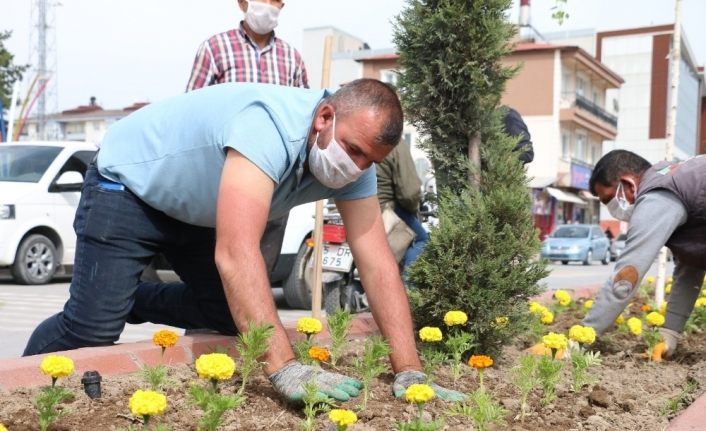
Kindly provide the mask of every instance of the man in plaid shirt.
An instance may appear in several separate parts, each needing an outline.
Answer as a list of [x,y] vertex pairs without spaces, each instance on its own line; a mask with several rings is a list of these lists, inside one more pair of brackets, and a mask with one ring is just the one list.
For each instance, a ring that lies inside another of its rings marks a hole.
[[[274,33],[280,10],[285,6],[282,0],[238,0],[239,7],[244,12],[244,19],[238,28],[214,35],[202,43],[198,50],[187,86],[187,92],[207,86],[229,82],[244,82],[263,83],[309,88],[305,66],[298,51],[281,39],[277,38]],[[273,271],[281,249],[285,229],[288,218],[288,214],[281,218],[268,222],[261,246],[269,270]]]

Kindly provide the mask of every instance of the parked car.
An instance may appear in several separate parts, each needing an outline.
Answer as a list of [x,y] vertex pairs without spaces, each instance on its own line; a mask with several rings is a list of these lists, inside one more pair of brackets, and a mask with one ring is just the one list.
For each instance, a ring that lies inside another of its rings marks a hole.
[[611,260],[616,261],[622,253],[625,247],[626,243],[627,234],[620,234],[612,243],[610,247]]
[[80,192],[86,170],[97,149],[94,144],[79,142],[47,142],[36,141],[0,145],[0,267],[8,267],[16,282],[22,284],[42,284],[50,282],[59,269],[70,269],[74,259],[76,238],[73,228],[74,215],[80,198]]
[[609,241],[605,234],[598,225],[584,224],[568,224],[566,225],[560,225],[543,243],[541,254],[542,257],[553,261],[560,261],[564,265],[571,261],[579,261],[588,266],[592,260],[600,260],[602,264],[607,265],[610,258]]

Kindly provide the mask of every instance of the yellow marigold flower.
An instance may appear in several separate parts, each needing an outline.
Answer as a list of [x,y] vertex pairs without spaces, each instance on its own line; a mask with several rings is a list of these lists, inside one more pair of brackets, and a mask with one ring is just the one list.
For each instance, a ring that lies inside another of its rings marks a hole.
[[507,326],[509,322],[509,318],[506,316],[500,316],[495,318],[494,327],[498,328],[499,329],[503,328]]
[[625,322],[625,318],[623,314],[622,313],[616,318],[615,323],[617,325],[621,325]]
[[650,312],[645,318],[646,321],[649,326],[655,327],[659,327],[663,325],[665,321],[665,317],[661,314],[658,312]]
[[553,332],[549,332],[549,334],[545,335],[542,339],[544,345],[548,348],[557,350],[562,349],[566,349],[568,341],[564,334],[558,334]]
[[546,307],[535,301],[531,301],[529,304],[529,310],[531,314],[540,315],[541,315],[544,310],[546,310]]
[[672,289],[672,283],[666,283],[665,286],[665,294],[670,294]]
[[321,321],[315,318],[307,317],[303,317],[298,320],[296,328],[297,332],[303,333],[308,335],[317,334],[322,331],[322,325]]
[[706,297],[706,289],[702,289],[701,291],[701,295],[702,297]]
[[577,325],[573,325],[569,331],[569,337],[570,339],[579,343],[588,345],[594,343],[596,338],[596,333],[594,328],[587,326]]
[[450,311],[445,314],[444,319],[445,324],[448,326],[463,325],[468,321],[468,317],[466,313],[462,311]]
[[592,308],[594,303],[594,300],[590,299],[586,301],[585,301],[583,306],[584,308],[584,309],[588,310]]
[[654,284],[655,282],[655,277],[650,275],[645,278],[646,283],[650,284]]
[[154,391],[149,391],[137,390],[131,397],[129,400],[129,407],[132,414],[139,417],[150,416],[161,414],[167,409],[167,400],[165,395]]
[[422,341],[427,342],[437,342],[441,341],[443,337],[441,330],[437,327],[424,327],[419,330],[419,337]]
[[540,318],[541,323],[548,325],[554,322],[554,314],[550,311],[545,309]]
[[667,284],[672,284],[673,282],[673,277],[668,277],[666,281]]
[[627,325],[631,333],[636,336],[640,336],[642,333],[642,322],[639,318],[633,317],[632,317],[627,320]]
[[560,305],[565,306],[570,304],[572,298],[568,292],[564,290],[556,290],[554,294],[554,298],[557,300]]
[[472,355],[468,362],[469,366],[474,368],[481,369],[487,368],[492,366],[494,362],[492,358],[486,355]]
[[329,414],[329,419],[335,424],[340,427],[346,427],[353,424],[357,423],[357,415],[353,411],[346,409],[332,409]]
[[405,395],[406,401],[416,403],[418,404],[427,402],[434,397],[435,393],[431,386],[424,384],[411,384],[406,390]]
[[317,346],[313,346],[308,350],[308,354],[310,358],[322,362],[327,362],[330,358],[330,352],[326,348]]
[[698,308],[702,308],[706,307],[706,297],[700,297],[696,300],[695,305],[695,307]]
[[233,359],[226,354],[220,353],[213,353],[211,354],[203,354],[195,361],[195,368],[200,378],[211,380],[225,380],[231,378],[235,371],[235,363]]
[[174,331],[170,330],[160,330],[155,332],[153,336],[153,343],[158,346],[165,348],[173,347],[177,343],[178,339],[178,335]]
[[666,311],[668,302],[666,301],[662,303],[659,308],[659,313],[664,316],[666,315]]
[[74,373],[74,365],[73,360],[65,356],[57,355],[48,355],[41,361],[40,368],[43,374],[50,376],[55,379],[61,377],[67,377]]
[[0,425],[0,431],[7,431],[7,429],[1,422]]
[[640,308],[641,311],[644,312],[650,312],[652,309],[651,305],[647,304],[643,304]]

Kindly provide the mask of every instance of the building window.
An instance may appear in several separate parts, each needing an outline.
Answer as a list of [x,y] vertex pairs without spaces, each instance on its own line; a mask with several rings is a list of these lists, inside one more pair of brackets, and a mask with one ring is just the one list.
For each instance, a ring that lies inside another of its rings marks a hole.
[[570,134],[566,132],[562,132],[562,158],[568,160],[570,157]]
[[595,165],[600,158],[602,152],[601,145],[600,143],[591,146],[592,150],[592,158],[591,163]]
[[584,97],[586,86],[586,82],[584,78],[578,77],[577,80],[577,86],[576,91],[577,95]]
[[392,70],[383,70],[379,73],[381,73],[381,77],[380,79],[381,81],[394,86],[397,86],[398,75],[396,71]]
[[581,134],[577,134],[576,144],[575,149],[573,156],[576,159],[581,161],[585,160],[586,137],[586,136]]

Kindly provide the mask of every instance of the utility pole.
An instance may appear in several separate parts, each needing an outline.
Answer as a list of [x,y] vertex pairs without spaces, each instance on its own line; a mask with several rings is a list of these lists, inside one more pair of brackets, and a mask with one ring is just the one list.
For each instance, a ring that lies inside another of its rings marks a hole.
[[59,5],[51,0],[33,0],[31,14],[30,59],[29,63],[34,65],[37,78],[37,88],[44,88],[37,98],[36,116],[38,137],[43,140],[50,137],[47,128],[47,113],[57,111],[56,88],[57,88],[56,69],[55,22],[54,7]]
[[[675,140],[679,83],[681,59],[681,0],[675,0],[675,16],[673,38],[673,42],[670,69],[671,74],[670,95],[670,108],[667,126],[665,155],[665,159],[670,162],[674,159],[673,151]],[[662,247],[658,260],[658,272],[655,289],[655,304],[658,308],[664,301],[664,291],[666,270],[667,252],[667,247]]]

